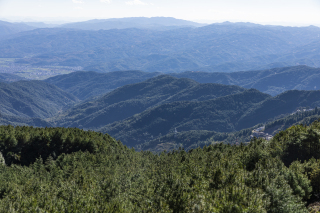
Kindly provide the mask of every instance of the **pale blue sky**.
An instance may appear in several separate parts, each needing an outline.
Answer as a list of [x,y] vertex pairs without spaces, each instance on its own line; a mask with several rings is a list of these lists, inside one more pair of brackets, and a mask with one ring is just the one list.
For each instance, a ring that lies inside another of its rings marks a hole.
[[86,20],[96,18],[146,17],[152,17],[156,16],[173,17],[182,19],[206,22],[237,21],[246,21],[260,23],[291,25],[316,25],[320,26],[320,0],[0,0],[0,19],[23,20],[41,20],[45,21],[50,20],[65,20],[69,21]]

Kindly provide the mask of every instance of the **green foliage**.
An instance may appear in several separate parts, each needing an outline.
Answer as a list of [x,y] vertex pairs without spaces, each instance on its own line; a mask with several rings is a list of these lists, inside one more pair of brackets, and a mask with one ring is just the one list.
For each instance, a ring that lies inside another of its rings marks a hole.
[[277,134],[272,141],[273,146],[279,146],[283,153],[281,157],[286,165],[290,165],[294,161],[298,159],[302,161],[306,161],[312,158],[318,159],[320,156],[320,120],[314,122],[309,126],[305,126],[301,125],[293,126],[288,129]]
[[55,158],[63,153],[70,153],[78,151],[88,151],[91,153],[95,153],[99,152],[103,153],[106,148],[106,142],[115,142],[108,135],[104,135],[90,131],[84,131],[73,128],[64,129],[66,128],[43,128],[3,126],[0,129],[0,149],[5,159],[7,165],[15,164],[28,165],[34,162],[38,158],[40,157],[45,160],[50,157]]
[[[308,212],[305,203],[312,195],[311,185],[318,193],[319,160],[311,160],[303,164],[298,161],[293,162],[289,168],[281,160],[286,153],[285,148],[289,146],[292,140],[285,140],[287,134],[281,132],[275,140],[270,142],[260,139],[253,140],[247,145],[242,144],[235,146],[220,143],[190,150],[187,152],[182,149],[154,154],[148,151],[137,152],[133,149],[129,149],[109,136],[90,131],[85,131],[77,129],[20,127],[2,126],[0,130],[0,151],[4,154],[7,165],[0,166],[0,212],[145,212],[280,212]],[[320,126],[316,123],[309,127],[295,127],[287,130],[289,135],[296,128],[302,133],[303,128],[307,128],[315,130]],[[304,138],[311,138],[312,131],[305,130]],[[308,145],[303,143],[301,150]]]

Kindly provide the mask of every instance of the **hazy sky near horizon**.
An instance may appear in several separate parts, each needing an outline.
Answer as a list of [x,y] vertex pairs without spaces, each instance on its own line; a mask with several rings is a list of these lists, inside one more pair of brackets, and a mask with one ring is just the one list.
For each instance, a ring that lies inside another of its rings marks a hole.
[[64,20],[69,21],[108,18],[135,17],[152,17],[159,16],[206,22],[235,21],[245,21],[257,23],[273,23],[293,25],[320,25],[320,0],[0,0],[0,18],[15,20],[28,18],[28,20],[43,21],[50,20]]

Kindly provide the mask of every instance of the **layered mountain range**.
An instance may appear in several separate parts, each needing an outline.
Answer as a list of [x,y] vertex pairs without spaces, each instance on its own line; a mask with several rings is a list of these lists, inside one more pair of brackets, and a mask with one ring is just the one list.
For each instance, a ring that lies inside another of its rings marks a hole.
[[[211,138],[215,141],[231,141],[237,134],[244,141],[248,141],[253,127],[274,122],[278,119],[285,119],[298,109],[314,109],[320,106],[320,86],[317,80],[320,73],[319,69],[302,66],[276,68],[267,70],[226,73],[187,72],[165,75],[161,73],[150,73],[139,71],[128,71],[104,73],[88,72],[76,72],[65,75],[56,76],[43,81],[30,81],[20,80],[13,75],[7,76],[0,85],[1,109],[1,124],[74,127],[100,131],[104,133],[108,133],[128,146],[159,150],[163,147],[176,147],[179,141],[183,141],[184,146],[191,147],[195,144],[185,142],[191,138],[198,138],[201,143]],[[298,118],[294,123],[309,119],[318,114],[306,115]],[[182,138],[173,143],[175,137]]]
[[[15,63],[37,66],[49,65],[54,66],[81,66],[84,70],[104,72],[124,70],[140,70],[154,72],[180,72],[184,71],[229,72],[243,70],[257,70],[296,65],[306,65],[314,67],[320,67],[318,55],[320,50],[320,28],[312,26],[306,27],[296,27],[268,26],[249,23],[219,23],[203,26],[197,23],[167,18],[128,18],[115,20],[93,20],[86,22],[68,24],[53,28],[36,28],[32,27],[28,30],[21,26],[20,31],[12,30],[6,35],[10,35],[0,40],[0,57],[15,58]],[[21,25],[10,23],[0,25],[3,29],[11,24],[13,28]]]

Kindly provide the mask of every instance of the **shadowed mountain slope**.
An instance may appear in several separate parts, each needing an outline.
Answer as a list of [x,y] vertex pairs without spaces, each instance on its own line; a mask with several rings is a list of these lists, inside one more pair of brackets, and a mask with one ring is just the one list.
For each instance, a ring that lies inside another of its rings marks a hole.
[[64,91],[53,85],[40,81],[19,81],[8,84],[6,83],[0,83],[0,99],[1,113],[12,116],[29,117],[45,118],[50,117],[54,115],[60,111],[78,102],[78,99],[74,96]]
[[162,75],[143,82],[124,86],[113,91],[98,99],[81,104],[73,108],[53,119],[57,126],[66,126],[86,128],[97,128],[113,122],[127,118],[137,113],[142,112],[148,108],[162,104],[177,101],[199,101],[213,99],[219,97],[236,93],[242,92],[246,89],[236,86],[229,86],[218,84],[200,84],[192,80],[182,78],[180,79],[166,75]]
[[38,118],[34,118],[22,117],[12,116],[1,114],[0,115],[0,125],[5,125],[20,126],[24,126],[43,127],[52,127],[52,124],[42,119]]
[[248,128],[258,123],[266,122],[269,119],[275,118],[277,116],[284,114],[291,113],[299,107],[312,107],[310,108],[320,107],[320,90],[314,91],[302,91],[292,90],[283,93],[275,97],[269,98],[253,107],[240,118],[238,122],[238,130],[245,128]]
[[80,71],[69,74],[56,76],[45,80],[45,82],[51,83],[64,90],[74,95],[81,100],[84,100],[95,96],[99,96],[104,94],[124,85],[136,83],[144,81],[148,79],[156,76],[161,73],[148,73],[140,71],[119,71],[107,73],[87,72]]
[[246,111],[256,104],[270,97],[270,96],[253,89],[251,89],[246,91],[239,93],[218,98],[212,100],[191,102],[189,101],[182,101],[165,104],[156,107],[145,111],[139,114],[133,116],[125,120],[113,123],[101,128],[101,132],[106,132],[116,138],[121,140],[125,145],[133,146],[140,144],[153,137],[170,133],[174,131],[176,127],[178,131],[199,130],[211,130],[219,132],[229,132],[234,131],[237,127],[237,122]]
[[[292,67],[286,67],[263,70],[228,73],[214,72],[216,73],[200,72],[192,72],[172,73],[168,75],[180,78],[187,78],[192,79],[200,83],[216,83],[228,85],[236,85],[247,88],[255,88],[262,92],[270,94],[274,96],[279,94],[288,90],[316,90],[320,88],[320,68],[314,68],[306,66],[294,66]],[[151,73],[139,71],[118,71],[106,73],[88,72],[81,71],[69,74],[56,76],[45,80],[47,82],[53,84],[66,91],[76,96],[82,100],[102,95],[124,85],[141,82],[153,77],[160,75],[162,73]]]
[[218,73],[196,72],[188,72],[169,74],[176,77],[189,78],[201,83],[219,83],[227,85],[238,85],[247,88],[254,88],[259,90],[259,91],[273,95],[277,95],[288,90],[316,90],[320,88],[320,68],[314,68],[306,66],[296,66],[292,67],[286,67],[255,71],[248,71],[229,73]]
[[[198,147],[202,147],[205,145],[209,145],[213,143],[219,143],[221,142],[229,144],[234,144],[247,143],[251,140],[252,130],[262,126],[262,124],[258,124],[258,125],[250,128],[241,130],[236,132],[226,133],[217,132],[213,131],[201,130],[195,130],[176,132],[170,133],[157,138],[152,139],[142,144],[135,146],[135,149],[142,150],[148,150],[157,152],[168,151],[182,147],[186,150],[194,149]],[[316,109],[309,111],[295,113],[273,121],[265,123],[265,129],[263,132],[273,135],[285,130],[290,127],[294,125],[309,125],[315,121],[320,120],[320,111],[317,107]]]
[[101,131],[106,132],[119,139],[129,146],[133,146],[144,143],[153,139],[173,132],[177,129],[178,131],[205,130],[219,132],[228,132],[237,131],[254,126],[260,123],[263,123],[285,114],[291,113],[299,107],[304,107],[308,106],[313,107],[320,106],[320,91],[289,91],[275,97],[271,97],[254,89],[251,89],[244,92],[219,98],[212,100],[196,102],[175,102],[168,104],[164,104],[135,115],[125,120],[113,123],[101,128]]
[[0,73],[0,82],[13,82],[23,80],[27,80],[24,78],[13,74],[7,73]]

